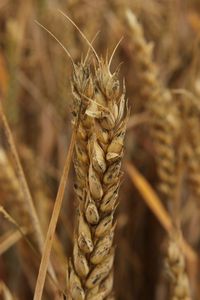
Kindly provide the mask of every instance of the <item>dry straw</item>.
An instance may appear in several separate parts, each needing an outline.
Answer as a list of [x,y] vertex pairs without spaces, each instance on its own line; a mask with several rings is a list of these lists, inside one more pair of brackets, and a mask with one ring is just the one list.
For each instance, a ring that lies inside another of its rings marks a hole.
[[110,74],[109,63],[105,62],[101,59],[94,67],[94,76],[89,67],[81,63],[75,67],[72,83],[73,94],[75,99],[74,104],[75,109],[81,105],[80,120],[77,142],[75,147],[74,164],[76,172],[77,181],[75,187],[76,194],[79,202],[76,231],[75,229],[73,257],[69,266],[68,282],[69,294],[72,299],[105,299],[112,294],[113,280],[113,270],[114,252],[113,241],[115,225],[114,218],[114,214],[117,204],[118,191],[121,177],[121,161],[123,154],[124,143],[127,121],[127,103],[125,99],[125,88],[121,93],[117,73]]
[[[21,191],[22,196],[23,194],[24,205],[29,215],[29,217],[35,230],[35,235],[34,235],[37,245],[37,246],[41,253],[42,253],[43,247],[43,234],[37,214],[33,201],[31,193],[27,182],[24,173],[19,157],[14,141],[12,134],[12,132],[10,128],[5,114],[4,113],[2,106],[0,106],[0,116],[2,124],[11,152],[14,163],[15,163],[16,171],[20,185]],[[52,268],[51,273],[54,274],[53,270]]]
[[[35,275],[33,271],[34,267],[36,268],[40,257],[38,250],[35,246],[33,236],[33,230],[32,225],[30,221],[29,213],[25,204],[23,196],[18,179],[7,155],[3,148],[0,147],[0,183],[2,187],[1,192],[7,196],[5,203],[3,202],[0,206],[0,214],[6,219],[8,223],[12,224],[17,230],[13,231],[9,234],[5,234],[5,238],[1,238],[0,247],[0,252],[1,254],[5,252],[12,246],[18,242],[22,237],[24,242],[17,245],[17,249],[20,255],[23,256],[23,262],[22,262],[27,278],[33,287],[35,283]],[[48,294],[55,292],[51,289],[56,287],[55,282],[50,274],[47,274],[52,281],[49,287],[50,293]],[[30,260],[29,255],[31,249],[33,255],[32,260],[31,267],[29,264]],[[59,266],[56,266],[55,269],[59,271]],[[31,234],[27,239],[27,233]],[[55,244],[57,246],[57,238]],[[60,251],[59,256],[61,257]],[[52,282],[54,285],[53,287]]]
[[[26,218],[28,223],[29,221],[33,229],[33,233],[32,237],[40,253],[44,252],[43,251],[43,242],[44,238],[43,233],[37,213],[34,204],[30,190],[20,161],[16,146],[15,147],[14,139],[5,114],[1,105],[0,108],[0,117],[7,141],[12,155],[13,161],[15,165],[17,177],[21,191],[22,198],[20,197],[23,201],[21,208],[23,211],[24,218]],[[56,284],[57,282],[55,272],[50,261],[48,269],[51,276]],[[51,283],[50,288],[53,294],[57,294],[57,288]],[[12,169],[7,165],[8,170]],[[12,177],[10,183],[11,185],[15,182],[12,183]],[[4,158],[7,156],[3,157]],[[14,174],[13,177],[14,179]]]

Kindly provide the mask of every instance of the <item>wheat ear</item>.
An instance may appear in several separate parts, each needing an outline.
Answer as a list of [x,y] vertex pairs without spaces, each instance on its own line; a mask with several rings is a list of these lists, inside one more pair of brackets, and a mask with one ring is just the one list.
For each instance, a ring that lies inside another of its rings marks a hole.
[[178,233],[178,236],[171,236],[169,240],[167,255],[166,264],[166,269],[170,278],[171,287],[170,294],[170,299],[173,300],[191,300],[190,294],[189,291],[190,290],[189,285],[188,277],[185,268],[185,258],[181,250],[179,245],[180,245],[179,241],[181,237],[180,233]]
[[[139,94],[144,101],[144,106],[152,118],[151,134],[156,153],[157,168],[160,179],[160,189],[168,202],[171,202],[171,213],[175,224],[177,224],[176,219],[177,208],[176,203],[178,180],[178,165],[179,161],[177,159],[176,145],[178,138],[180,135],[180,112],[177,105],[174,101],[172,94],[168,89],[164,87],[158,76],[158,72],[156,66],[153,62],[152,56],[152,44],[146,42],[142,28],[134,14],[129,10],[126,15],[131,34],[131,38],[134,46],[134,60],[137,67],[138,77],[140,81],[139,88]],[[178,240],[170,236],[169,238],[168,255],[166,259],[169,273],[171,274],[170,279],[171,287],[171,299],[189,300],[189,286],[187,276],[185,270],[185,259],[180,249]]]
[[79,130],[75,149],[74,164],[76,172],[77,181],[75,187],[76,194],[79,202],[77,221],[77,226],[75,231],[73,257],[69,267],[69,287],[70,297],[75,300],[82,299],[108,299],[112,292],[113,278],[113,268],[114,252],[113,241],[115,225],[114,214],[117,204],[117,198],[121,175],[121,159],[123,154],[124,140],[127,122],[127,113],[125,95],[125,91],[120,92],[117,73],[111,74],[108,68],[108,63],[101,60],[99,64],[95,66],[95,72],[92,76],[89,67],[81,64],[75,68],[72,83],[73,92],[76,106],[81,104],[81,108]]
[[[2,192],[6,195],[7,199],[8,200],[4,203],[1,202],[2,205],[11,209],[12,214],[20,224],[22,226],[30,226],[30,222],[28,219],[27,215],[28,213],[23,201],[23,196],[18,180],[7,156],[6,153],[2,147],[0,147],[0,176],[1,192]],[[11,200],[14,200],[11,205]]]
[[185,146],[186,150],[187,163],[188,169],[188,177],[191,190],[195,198],[196,202],[199,208],[200,186],[200,144],[199,140],[200,136],[200,124],[199,120],[200,114],[200,109],[198,101],[195,99],[186,98],[184,104],[185,104],[186,116],[185,115],[186,121],[187,133],[186,140],[187,142]]
[[129,9],[126,13],[126,18],[130,32],[130,37],[133,47],[133,57],[135,64],[135,72],[138,77],[138,87],[137,91],[141,100],[143,101],[143,106],[150,115],[152,119],[151,133],[153,142],[155,147],[158,173],[160,178],[160,189],[167,199],[171,201],[174,197],[174,190],[177,183],[177,167],[175,147],[174,147],[180,128],[179,123],[179,112],[177,106],[174,102],[171,92],[166,88],[163,85],[159,78],[158,70],[153,60],[153,48],[152,43],[148,43],[145,39],[143,29],[136,17]]

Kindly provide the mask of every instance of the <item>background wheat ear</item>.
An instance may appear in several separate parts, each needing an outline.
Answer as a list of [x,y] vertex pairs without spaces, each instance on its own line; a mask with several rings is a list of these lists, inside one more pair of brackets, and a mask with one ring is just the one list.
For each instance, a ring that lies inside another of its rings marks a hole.
[[152,44],[147,42],[144,36],[143,29],[136,17],[131,11],[126,11],[126,17],[130,32],[130,38],[133,44],[133,50],[136,68],[138,68],[138,76],[140,81],[138,85],[138,92],[143,100],[143,104],[151,117],[150,132],[152,138],[152,142],[155,150],[155,158],[157,165],[157,170],[159,177],[159,189],[164,197],[176,228],[174,233],[169,236],[167,251],[166,266],[169,275],[169,280],[171,287],[171,299],[189,299],[190,291],[188,279],[185,267],[185,258],[180,247],[180,214],[180,198],[177,192],[180,179],[180,160],[182,165],[181,145],[177,141],[181,140],[181,114],[180,109],[175,97],[169,89],[165,87],[159,77],[158,69],[153,61],[153,49]]
[[180,232],[176,232],[176,233],[169,237],[169,240],[166,261],[166,270],[168,275],[170,279],[170,299],[191,300],[189,282],[187,272],[186,274],[185,258],[183,254],[179,245],[179,242],[181,238]]
[[132,47],[132,58],[135,63],[135,68],[137,72],[137,92],[140,96],[141,104],[149,114],[151,119],[150,126],[150,133],[152,138],[152,142],[155,149],[155,158],[157,165],[157,171],[160,179],[159,188],[166,200],[172,201],[174,197],[174,192],[177,181],[176,140],[180,132],[180,115],[176,104],[170,90],[164,86],[163,82],[159,79],[159,73],[157,65],[153,62],[153,44],[145,39],[143,27],[142,27],[134,13],[127,9],[126,14],[126,19],[129,30],[129,36]]
[[98,63],[93,66],[94,72],[89,71],[89,66],[79,65],[74,74],[72,81],[72,85],[75,102],[74,105],[81,104],[80,122],[75,150],[74,163],[76,174],[76,180],[75,191],[79,202],[74,241],[74,247],[73,256],[69,278],[69,289],[72,299],[105,299],[112,294],[113,280],[113,271],[114,249],[113,242],[115,225],[114,214],[117,203],[118,190],[121,177],[121,160],[123,155],[124,145],[124,139],[128,117],[127,104],[124,93],[120,91],[119,84],[119,80],[116,73],[111,74],[107,62],[101,59],[99,65]]

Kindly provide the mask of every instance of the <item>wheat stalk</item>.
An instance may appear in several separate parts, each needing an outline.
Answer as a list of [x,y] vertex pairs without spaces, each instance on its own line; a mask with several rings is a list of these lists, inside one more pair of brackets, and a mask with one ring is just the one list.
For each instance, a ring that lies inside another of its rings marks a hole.
[[123,146],[127,120],[127,113],[125,95],[125,88],[121,94],[119,87],[119,82],[117,77],[117,73],[111,74],[108,67],[108,63],[101,59],[96,67],[93,76],[89,67],[81,63],[75,69],[72,81],[72,86],[75,103],[75,109],[81,106],[79,130],[75,149],[74,164],[76,172],[77,181],[75,187],[76,194],[79,202],[77,221],[77,226],[75,231],[73,257],[69,265],[69,274],[68,281],[70,296],[73,299],[106,299],[112,293],[113,279],[113,268],[114,252],[113,241],[115,225],[114,218],[114,214],[117,204],[117,198],[121,175],[121,160],[123,153]]

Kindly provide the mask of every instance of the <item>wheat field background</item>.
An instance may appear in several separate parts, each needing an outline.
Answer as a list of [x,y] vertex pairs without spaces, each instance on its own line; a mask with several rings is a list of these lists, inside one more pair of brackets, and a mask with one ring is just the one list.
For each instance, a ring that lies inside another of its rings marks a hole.
[[0,300],[54,299],[89,300],[200,300],[200,89],[200,1],[195,0],[27,0],[0,0]]

